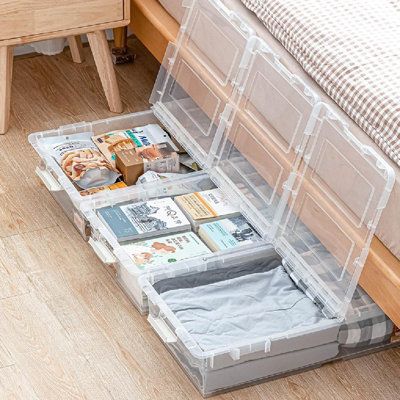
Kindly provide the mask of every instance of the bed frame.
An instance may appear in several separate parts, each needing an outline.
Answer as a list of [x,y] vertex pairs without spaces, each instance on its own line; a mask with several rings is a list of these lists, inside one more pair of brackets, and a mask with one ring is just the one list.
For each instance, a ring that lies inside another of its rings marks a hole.
[[[363,271],[360,281],[361,285],[374,300],[392,320],[398,326],[400,326],[400,262],[385,246],[377,237],[374,237],[366,264]],[[174,41],[179,30],[179,25],[166,11],[157,0],[131,0],[131,20],[130,27],[132,31],[161,64],[168,43]]]

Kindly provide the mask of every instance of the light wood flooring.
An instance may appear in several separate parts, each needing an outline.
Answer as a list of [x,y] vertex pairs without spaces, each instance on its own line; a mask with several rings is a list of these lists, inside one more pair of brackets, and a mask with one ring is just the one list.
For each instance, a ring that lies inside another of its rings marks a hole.
[[[53,400],[83,399],[100,400],[200,399],[200,396],[151,330],[145,319],[138,314],[88,246],[78,234],[33,172],[39,159],[27,141],[28,133],[84,120],[88,121],[110,116],[93,61],[86,47],[87,60],[82,65],[72,64],[68,50],[54,57],[40,56],[15,60],[13,85],[11,127],[7,135],[0,139],[0,399]],[[318,369],[218,396],[220,400],[303,399],[377,399],[392,400],[400,398],[400,349],[395,349],[349,361],[330,364]],[[158,67],[157,62],[133,39],[131,44],[138,56],[135,64],[118,66],[117,71],[125,113],[146,109]]]

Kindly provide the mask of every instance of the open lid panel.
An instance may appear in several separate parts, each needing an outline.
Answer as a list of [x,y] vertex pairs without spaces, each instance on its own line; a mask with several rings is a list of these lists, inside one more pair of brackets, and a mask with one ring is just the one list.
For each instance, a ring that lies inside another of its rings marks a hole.
[[153,105],[154,112],[176,138],[203,168],[208,165],[207,161],[212,159],[214,151],[213,144],[219,140],[218,134],[221,121],[221,115],[229,102],[234,92],[234,88],[242,78],[243,70],[241,63],[250,39],[252,32],[236,15],[228,10],[219,1],[200,0],[184,2],[187,8],[185,20],[181,28],[175,45],[170,45],[166,54],[150,100]]
[[266,240],[273,242],[287,265],[307,286],[315,299],[319,299],[325,307],[327,315],[343,317],[356,288],[380,215],[387,202],[394,180],[392,168],[371,148],[357,141],[346,125],[330,112],[301,80],[287,71],[261,39],[252,49],[247,76],[243,84],[238,87],[237,107],[229,120],[218,150],[211,173],[219,179],[218,184],[226,191],[241,198],[245,215]]
[[243,213],[266,240],[273,242],[288,266],[308,287],[313,296],[320,299],[329,315],[344,316],[357,284],[377,224],[394,182],[394,172],[374,150],[358,142],[346,126],[333,115],[303,82],[284,67],[261,39],[256,38],[235,14],[226,9],[218,0],[187,1],[187,14],[176,44],[169,47],[151,99],[155,114],[201,166],[207,168],[211,176],[226,193],[240,197]]
[[272,241],[284,207],[281,200],[283,194],[290,190],[295,172],[305,146],[317,118],[316,107],[318,98],[303,82],[284,67],[263,40],[256,38],[253,42],[246,75],[243,84],[238,87],[237,106],[230,119],[214,160],[216,175],[220,177],[219,185],[227,189],[234,188],[247,208],[246,216],[266,239]]
[[313,297],[319,299],[328,315],[344,317],[355,290],[369,251],[371,241],[382,212],[386,205],[394,183],[394,170],[371,147],[362,145],[352,134],[346,125],[333,114],[327,106],[321,104],[320,115],[312,136],[306,144],[303,157],[299,165],[296,179],[288,197],[284,214],[279,226],[275,241],[276,248],[296,275],[307,285]]

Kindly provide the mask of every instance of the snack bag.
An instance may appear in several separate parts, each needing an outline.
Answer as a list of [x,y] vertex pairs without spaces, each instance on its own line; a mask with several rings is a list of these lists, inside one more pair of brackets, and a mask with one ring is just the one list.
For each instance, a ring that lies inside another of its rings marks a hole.
[[169,143],[176,152],[177,148],[174,144],[169,136],[158,124],[149,124],[145,126],[128,129],[112,131],[107,133],[100,134],[92,137],[92,140],[101,152],[111,164],[111,165],[115,167],[116,159],[116,153],[125,150],[130,150],[153,144],[165,143]]
[[106,159],[91,140],[92,132],[86,132],[70,135],[45,138],[43,139],[50,155],[53,156],[64,172],[76,185],[83,189],[87,189],[95,187],[112,185],[120,175],[120,174]]
[[177,173],[159,173],[152,171],[147,171],[142,175],[138,178],[137,183],[138,185],[165,179],[177,178],[182,177],[183,174]]
[[123,182],[116,182],[116,183],[106,186],[104,186],[96,187],[80,191],[80,195],[84,197],[92,195],[102,192],[107,191],[111,191],[127,187],[127,185]]

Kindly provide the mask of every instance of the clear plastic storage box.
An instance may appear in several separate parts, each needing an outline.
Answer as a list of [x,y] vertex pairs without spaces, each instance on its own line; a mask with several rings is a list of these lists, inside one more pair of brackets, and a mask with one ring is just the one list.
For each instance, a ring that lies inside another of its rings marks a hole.
[[[32,135],[29,139],[43,159],[38,172],[50,190],[77,225],[91,227],[89,242],[104,264],[116,266],[118,282],[140,311],[149,313],[148,320],[161,339],[204,396],[344,356],[340,332],[346,322],[378,315],[380,310],[369,304],[357,309],[349,308],[379,219],[389,197],[394,181],[394,171],[373,149],[358,142],[348,128],[299,78],[289,72],[265,43],[234,13],[217,0],[188,0],[183,2],[187,12],[175,44],[169,46],[150,101],[153,105],[151,111],[90,123],[78,124]],[[131,201],[140,201],[207,189],[216,185],[228,196],[264,240],[260,243],[141,272],[97,215],[98,208]],[[60,135],[82,131],[103,132],[142,125],[157,121],[179,142],[201,167],[203,171],[153,185],[140,186],[105,192],[83,199],[55,162],[41,151],[40,139],[46,135]],[[221,283],[229,287],[230,279],[252,277],[254,264],[262,273],[271,271],[262,263],[277,259],[284,271],[319,309],[323,317],[317,322],[258,336],[249,334],[237,339],[231,338],[228,331],[219,334],[220,344],[211,350],[206,349],[164,298],[169,290],[201,290],[207,284]]]
[[[68,217],[85,239],[90,235],[90,228],[86,220],[83,218],[79,207],[82,202],[89,199],[96,198],[100,193],[84,197],[81,196],[78,190],[72,182],[65,174],[60,166],[53,157],[49,156],[45,148],[44,139],[50,137],[72,135],[76,133],[91,132],[95,135],[121,129],[129,129],[131,128],[159,122],[150,109],[148,111],[114,117],[106,119],[90,122],[83,122],[62,126],[57,129],[29,134],[29,141],[39,155],[41,160],[36,172],[53,197],[62,208]],[[127,190],[127,188],[116,189],[118,192]]]

